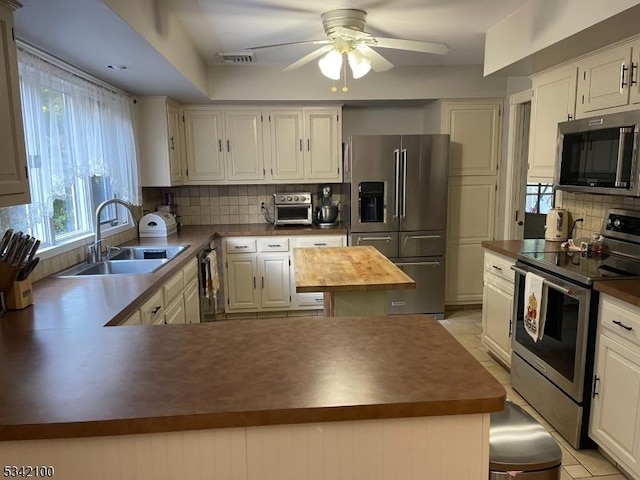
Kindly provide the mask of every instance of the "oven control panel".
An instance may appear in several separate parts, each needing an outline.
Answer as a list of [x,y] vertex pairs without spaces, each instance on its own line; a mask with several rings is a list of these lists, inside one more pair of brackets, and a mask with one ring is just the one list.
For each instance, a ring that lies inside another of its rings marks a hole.
[[610,209],[607,214],[603,225],[602,234],[611,237],[619,237],[632,240],[640,243],[640,212],[616,209]]
[[312,196],[310,192],[288,192],[284,193],[274,193],[274,201],[276,205],[297,204],[311,204]]

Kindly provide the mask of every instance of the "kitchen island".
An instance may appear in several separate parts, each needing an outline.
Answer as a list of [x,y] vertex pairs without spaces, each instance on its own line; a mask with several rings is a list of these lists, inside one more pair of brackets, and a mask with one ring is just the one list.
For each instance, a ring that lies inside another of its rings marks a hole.
[[415,281],[397,267],[373,246],[353,246],[349,247],[311,248],[297,248],[293,250],[296,289],[297,293],[312,292],[324,292],[324,316],[386,315],[388,307],[387,291],[397,289],[416,289]]
[[389,317],[273,319],[157,327],[81,328],[4,332],[0,346],[0,457],[5,465],[52,465],[57,477],[67,479],[119,478],[313,479],[351,478],[357,473],[369,479],[406,478],[480,479],[487,476],[490,413],[503,409],[505,390],[436,320],[426,316]]

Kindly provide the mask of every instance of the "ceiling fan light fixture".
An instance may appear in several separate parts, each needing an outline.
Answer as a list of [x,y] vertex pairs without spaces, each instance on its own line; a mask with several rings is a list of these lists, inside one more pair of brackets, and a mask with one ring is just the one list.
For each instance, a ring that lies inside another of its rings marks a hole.
[[320,59],[318,63],[321,71],[325,76],[333,80],[339,80],[340,78],[342,66],[343,61],[342,54],[336,50],[331,50],[324,56]]
[[358,79],[366,75],[371,69],[371,63],[357,48],[352,50],[347,54],[349,65],[351,69],[352,73],[354,79]]

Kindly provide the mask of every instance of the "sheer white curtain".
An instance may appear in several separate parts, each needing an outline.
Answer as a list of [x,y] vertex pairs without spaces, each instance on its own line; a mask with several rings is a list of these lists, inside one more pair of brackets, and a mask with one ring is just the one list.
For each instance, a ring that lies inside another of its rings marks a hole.
[[58,200],[57,209],[62,204],[72,206],[77,217],[73,229],[79,232],[92,230],[91,216],[86,213],[92,209],[90,188],[86,187],[92,178],[101,177],[108,182],[110,195],[136,204],[140,204],[134,135],[132,101],[129,97],[109,90],[55,65],[26,49],[19,47],[18,53],[21,95],[32,198],[30,205],[0,209],[0,231],[10,226],[25,231],[48,224],[54,216],[54,202]]

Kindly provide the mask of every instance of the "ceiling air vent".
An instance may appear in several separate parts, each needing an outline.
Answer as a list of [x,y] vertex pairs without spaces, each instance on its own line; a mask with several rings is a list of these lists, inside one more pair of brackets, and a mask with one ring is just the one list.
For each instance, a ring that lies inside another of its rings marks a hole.
[[218,53],[225,63],[238,64],[249,64],[255,61],[253,52],[239,52],[235,53]]

